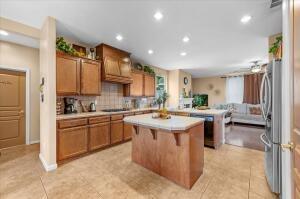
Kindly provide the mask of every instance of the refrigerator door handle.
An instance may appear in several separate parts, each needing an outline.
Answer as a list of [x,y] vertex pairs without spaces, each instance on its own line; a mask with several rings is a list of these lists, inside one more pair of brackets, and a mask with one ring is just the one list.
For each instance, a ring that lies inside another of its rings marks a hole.
[[264,92],[265,82],[267,73],[264,73],[261,84],[260,91],[260,104],[263,118],[266,120],[266,118],[264,106],[264,100],[263,102],[264,94],[263,96]]
[[268,113],[269,114],[271,106],[272,95],[271,90],[271,85],[269,77],[266,75],[266,81],[267,79],[266,83],[267,81],[268,93],[268,99],[267,110],[265,116],[267,120]]
[[271,148],[271,143],[270,145],[269,141],[266,141],[265,138],[268,140],[268,139],[265,133],[264,133],[260,135],[260,138],[263,143],[268,147]]

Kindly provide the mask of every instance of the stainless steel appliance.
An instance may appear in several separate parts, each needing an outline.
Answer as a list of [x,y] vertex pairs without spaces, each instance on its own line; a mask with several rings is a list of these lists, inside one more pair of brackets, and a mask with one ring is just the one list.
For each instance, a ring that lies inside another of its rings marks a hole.
[[265,132],[259,137],[265,146],[265,172],[270,189],[275,193],[280,193],[281,187],[281,152],[280,148],[281,138],[281,66],[281,61],[274,61],[268,64],[267,68],[262,80],[260,94],[260,100],[262,115],[266,123],[265,128]]
[[212,116],[203,115],[199,114],[191,114],[191,117],[203,118],[205,120],[204,123],[204,144],[205,146],[214,147],[214,117]]
[[77,111],[75,107],[75,99],[73,98],[68,97],[64,97],[64,114],[78,113],[77,112]]
[[96,112],[96,107],[95,103],[91,102],[93,103],[90,103],[90,107],[89,111],[92,112]]

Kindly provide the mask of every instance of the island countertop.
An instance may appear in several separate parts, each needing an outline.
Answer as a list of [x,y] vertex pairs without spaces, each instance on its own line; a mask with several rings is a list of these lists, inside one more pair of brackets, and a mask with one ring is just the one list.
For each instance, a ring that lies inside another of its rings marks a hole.
[[123,119],[125,123],[130,123],[130,124],[143,126],[150,127],[156,129],[158,129],[170,131],[181,131],[186,130],[204,122],[204,119],[200,118],[187,117],[181,116],[176,116],[172,115],[170,119],[162,119],[158,118],[156,119],[152,118],[152,114],[146,114],[142,115],[128,116]]

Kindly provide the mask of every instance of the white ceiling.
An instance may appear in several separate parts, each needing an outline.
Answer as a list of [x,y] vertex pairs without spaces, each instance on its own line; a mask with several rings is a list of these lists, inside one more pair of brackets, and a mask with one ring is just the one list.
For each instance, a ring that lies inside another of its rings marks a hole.
[[[166,69],[183,69],[191,73],[194,77],[218,75],[233,71],[250,65],[250,61],[258,59],[268,62],[268,36],[280,32],[282,27],[280,7],[270,9],[270,0],[188,0],[182,1],[168,0],[113,0],[107,1],[85,0],[47,0],[28,0],[24,1],[8,0],[0,0],[0,16],[8,18],[35,27],[40,28],[46,16],[54,16],[57,20],[57,29],[59,34],[78,40],[83,43],[93,46],[103,42],[131,52],[134,58],[143,62]],[[239,19],[246,14],[252,15],[252,19],[249,24],[242,24]],[[156,11],[161,11],[165,17],[159,22],[152,17]],[[184,44],[181,39],[187,34],[190,38],[190,42]],[[121,34],[124,39],[120,42],[115,39],[117,34]],[[186,56],[179,56],[182,51],[188,52]],[[155,52],[151,55],[147,54],[149,49]]]

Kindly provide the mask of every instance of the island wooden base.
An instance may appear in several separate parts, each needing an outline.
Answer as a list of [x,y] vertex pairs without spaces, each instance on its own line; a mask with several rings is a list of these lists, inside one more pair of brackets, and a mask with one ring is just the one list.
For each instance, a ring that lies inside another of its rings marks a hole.
[[136,163],[188,189],[190,189],[203,172],[204,160],[204,130],[203,123],[202,123],[185,131],[169,132],[170,131],[155,130],[141,126],[133,126],[132,145],[132,160]]

